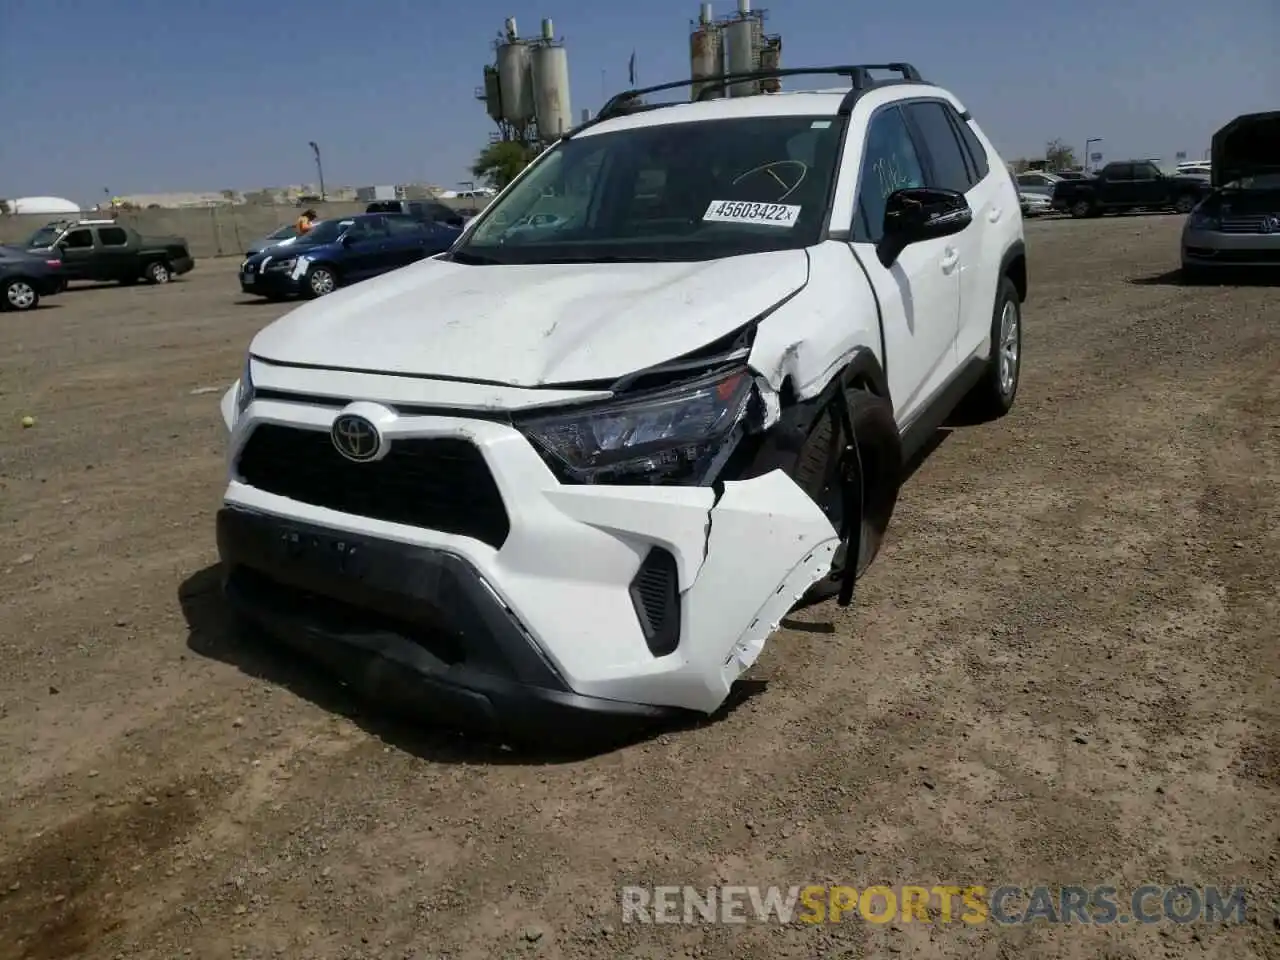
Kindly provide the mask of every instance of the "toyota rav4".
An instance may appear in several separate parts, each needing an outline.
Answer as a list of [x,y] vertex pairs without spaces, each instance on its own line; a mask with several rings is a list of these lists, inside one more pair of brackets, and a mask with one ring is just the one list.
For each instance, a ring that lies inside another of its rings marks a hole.
[[[680,83],[623,93],[535,160],[470,224],[450,251],[300,307],[256,334],[240,378],[222,399],[231,473],[216,528],[228,599],[246,618],[375,698],[514,737],[554,738],[716,711],[790,609],[833,596],[848,604],[855,581],[876,554],[896,503],[903,467],[961,400],[999,417],[1017,394],[1027,276],[1018,194],[1005,164],[960,100],[904,63],[731,75],[687,103],[649,103],[643,98]],[[726,81],[804,74],[839,74],[849,88],[723,97]]]

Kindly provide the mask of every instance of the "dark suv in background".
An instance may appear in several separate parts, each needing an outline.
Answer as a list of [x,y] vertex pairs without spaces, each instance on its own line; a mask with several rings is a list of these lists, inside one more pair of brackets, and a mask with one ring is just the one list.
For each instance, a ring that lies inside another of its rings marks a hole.
[[383,200],[370,202],[364,211],[369,214],[378,213],[404,214],[422,222],[442,224],[460,229],[465,221],[462,213],[436,201]]

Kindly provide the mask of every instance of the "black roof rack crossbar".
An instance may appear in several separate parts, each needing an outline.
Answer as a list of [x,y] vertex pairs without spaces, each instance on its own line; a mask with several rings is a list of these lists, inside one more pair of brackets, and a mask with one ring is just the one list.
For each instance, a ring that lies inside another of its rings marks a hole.
[[924,83],[919,72],[913,65],[901,61],[882,64],[854,64],[804,68],[786,68],[727,74],[708,78],[693,78],[624,91],[611,97],[592,119],[586,121],[565,135],[565,140],[593,125],[612,118],[641,110],[674,105],[670,103],[648,105],[636,102],[645,95],[704,83],[696,102],[707,101],[724,92],[727,87],[737,83],[792,76],[835,75],[850,78],[851,90],[839,107],[840,115],[847,115],[860,95],[886,83],[872,79],[871,70],[897,72],[901,79],[887,82]]

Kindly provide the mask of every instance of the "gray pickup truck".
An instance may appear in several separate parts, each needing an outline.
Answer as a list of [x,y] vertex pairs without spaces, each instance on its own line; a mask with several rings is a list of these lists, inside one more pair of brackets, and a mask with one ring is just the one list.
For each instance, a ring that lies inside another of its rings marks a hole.
[[38,230],[26,240],[24,247],[31,252],[56,251],[62,261],[65,281],[113,281],[128,285],[143,280],[155,284],[168,283],[173,277],[189,272],[194,266],[187,241],[177,236],[150,237],[142,235],[132,228],[111,220],[53,221]]

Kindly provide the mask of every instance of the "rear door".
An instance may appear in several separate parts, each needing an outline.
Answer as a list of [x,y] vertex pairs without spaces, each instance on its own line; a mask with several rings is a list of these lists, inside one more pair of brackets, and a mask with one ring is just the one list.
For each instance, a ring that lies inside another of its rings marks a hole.
[[988,250],[1002,248],[999,235],[1005,222],[1017,214],[1010,179],[1003,170],[992,172],[986,151],[974,135],[972,147],[966,143],[961,130],[965,123],[951,104],[940,100],[911,101],[906,108],[921,142],[926,161],[927,186],[963,193],[973,213],[973,221],[962,231],[949,239],[951,247],[958,255],[959,299],[956,336],[958,360],[963,360],[978,350],[985,342],[989,332],[995,295],[994,278],[996,264],[990,264]]
[[345,279],[351,282],[361,280],[393,268],[395,264],[391,260],[385,217],[381,215],[357,217],[344,236],[343,245],[342,271]]
[[427,255],[428,231],[431,225],[419,221],[411,217],[391,215],[386,218],[390,258],[395,267],[405,266],[423,258]]
[[129,248],[129,234],[124,228],[115,226],[96,227],[97,241],[97,249],[95,273],[99,279],[111,279],[115,280],[132,279],[138,276],[139,268],[135,252]]

